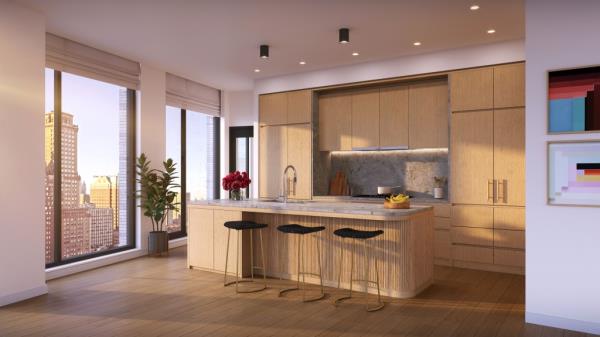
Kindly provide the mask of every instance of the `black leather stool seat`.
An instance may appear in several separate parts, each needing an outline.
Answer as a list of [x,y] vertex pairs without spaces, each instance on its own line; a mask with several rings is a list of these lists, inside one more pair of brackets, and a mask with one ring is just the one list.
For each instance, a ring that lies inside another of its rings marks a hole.
[[357,230],[350,228],[343,228],[334,231],[334,234],[341,237],[345,238],[364,239],[368,239],[373,238],[380,235],[384,233],[384,231],[382,230],[369,231]]
[[236,230],[241,230],[258,229],[267,227],[267,224],[259,224],[255,222],[251,221],[228,221],[224,223],[225,227]]
[[322,226],[314,227],[303,226],[298,224],[287,224],[285,225],[281,225],[277,227],[278,230],[284,233],[297,234],[308,234],[312,233],[319,232],[325,229],[326,228]]

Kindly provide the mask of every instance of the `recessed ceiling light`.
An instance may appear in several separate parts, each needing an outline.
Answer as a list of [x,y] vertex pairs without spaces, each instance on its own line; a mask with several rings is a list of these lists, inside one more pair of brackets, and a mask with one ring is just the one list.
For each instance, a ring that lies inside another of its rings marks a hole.
[[256,73],[260,72],[260,69],[256,68],[258,69],[254,69],[255,74]]
[[475,4],[470,6],[470,10],[475,11],[481,8],[480,7],[480,6]]
[[420,46],[421,44],[421,42],[417,41],[412,44],[415,46]]
[[490,29],[486,31],[488,32],[486,33],[490,34],[494,34],[496,32],[495,29]]
[[359,56],[359,53],[358,52],[354,52],[353,51],[352,56]]
[[304,65],[307,63],[304,61],[300,61],[299,63],[300,65]]

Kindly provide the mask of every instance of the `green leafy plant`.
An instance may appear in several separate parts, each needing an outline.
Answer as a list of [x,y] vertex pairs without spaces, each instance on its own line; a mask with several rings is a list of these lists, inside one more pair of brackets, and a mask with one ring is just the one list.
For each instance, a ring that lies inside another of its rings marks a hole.
[[139,184],[140,188],[136,193],[136,197],[140,200],[139,206],[142,210],[144,215],[152,220],[153,231],[163,231],[163,226],[169,211],[177,211],[179,203],[176,200],[177,193],[173,190],[180,186],[176,181],[176,164],[170,158],[163,162],[164,170],[152,169],[146,155],[143,152],[137,160],[136,166],[138,177],[136,180]]
[[447,181],[447,177],[443,176],[434,176],[434,183],[435,187],[439,188],[443,188],[445,185]]

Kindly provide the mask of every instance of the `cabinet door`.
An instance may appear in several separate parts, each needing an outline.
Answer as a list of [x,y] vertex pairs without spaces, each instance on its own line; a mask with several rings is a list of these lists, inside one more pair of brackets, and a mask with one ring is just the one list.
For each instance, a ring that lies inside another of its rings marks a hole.
[[259,125],[279,125],[287,123],[287,93],[277,93],[275,94],[267,94],[259,96]]
[[[238,211],[217,210],[214,210],[213,224],[214,238],[214,270],[224,272],[227,249],[228,228],[224,227],[224,222],[229,221],[235,221],[242,220],[242,213]],[[240,237],[240,245],[243,245],[241,236],[243,231],[231,230],[228,267],[228,272],[235,273],[236,254],[238,254],[237,243],[238,234]],[[239,266],[242,271],[242,259],[240,255]]]
[[379,147],[379,89],[359,92],[352,95],[351,120],[352,135],[351,139],[352,149],[359,148]]
[[312,90],[302,90],[300,91],[293,91],[287,93],[287,124],[302,123],[310,123],[312,120]]
[[450,81],[451,111],[480,110],[493,108],[493,67],[482,68],[470,69],[452,72],[450,75]]
[[308,124],[287,125],[287,138],[288,142],[287,161],[288,165],[293,165],[297,173],[297,181],[294,191],[293,183],[289,183],[290,189],[289,197],[296,199],[311,199],[312,175],[312,127],[310,123]]
[[259,143],[260,150],[259,155],[259,197],[268,198],[274,198],[279,196],[281,192],[282,178],[283,170],[287,164],[287,126],[260,126]]
[[351,117],[352,95],[348,94],[332,94],[321,96],[319,99],[319,151],[351,150],[351,134],[352,130]]
[[525,226],[525,208],[521,207],[494,207],[494,228],[498,229],[519,230],[524,231],[526,227]]
[[525,115],[523,107],[513,109],[500,109],[494,111],[494,176],[498,183],[498,204],[518,206],[524,206],[525,198]]
[[456,113],[452,113],[451,144],[451,175],[452,189],[451,194],[453,203],[464,204],[493,204],[493,184],[489,184],[493,179],[493,110],[487,110]]
[[494,68],[494,108],[517,107],[521,107],[525,105],[525,68],[524,63],[519,63],[496,66]]
[[449,260],[452,258],[452,248],[449,230],[445,230],[441,229],[437,230],[437,228],[434,233],[434,257]]
[[488,206],[466,205],[454,205],[452,208],[452,226],[482,228],[493,228],[494,222],[494,211],[492,207]]
[[[188,225],[187,229],[188,241],[188,266],[209,269],[213,269],[213,210],[190,207],[188,214]],[[193,250],[189,248],[193,246]]]
[[380,107],[379,115],[380,147],[404,146],[408,146],[409,142],[409,107],[408,86],[396,86],[398,87],[384,88],[380,90]]
[[410,148],[448,148],[448,121],[449,117],[448,108],[448,88],[446,79],[437,81],[429,81],[411,85],[409,89],[409,133],[410,137],[409,142]]

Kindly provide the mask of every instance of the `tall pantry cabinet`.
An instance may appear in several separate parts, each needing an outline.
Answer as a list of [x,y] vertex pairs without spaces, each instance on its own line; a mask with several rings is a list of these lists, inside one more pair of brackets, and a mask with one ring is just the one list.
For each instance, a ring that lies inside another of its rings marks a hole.
[[454,265],[513,272],[522,272],[524,266],[525,140],[524,63],[510,64],[456,71],[450,74],[451,120],[450,149],[452,201],[453,206],[451,236]]

